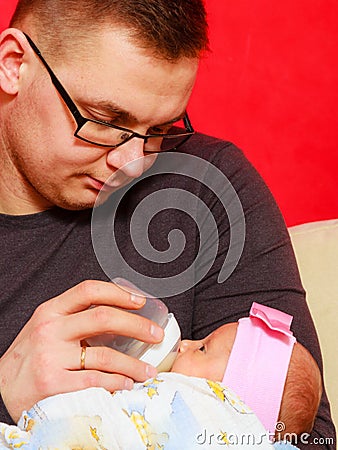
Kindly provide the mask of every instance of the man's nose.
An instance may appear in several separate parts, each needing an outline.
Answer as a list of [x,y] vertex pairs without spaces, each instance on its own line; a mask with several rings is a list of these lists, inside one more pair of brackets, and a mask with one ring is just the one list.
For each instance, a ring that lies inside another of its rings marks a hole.
[[145,169],[144,148],[144,141],[139,138],[134,138],[122,145],[108,152],[107,157],[107,164],[115,169],[121,170],[128,178],[136,178],[142,175]]

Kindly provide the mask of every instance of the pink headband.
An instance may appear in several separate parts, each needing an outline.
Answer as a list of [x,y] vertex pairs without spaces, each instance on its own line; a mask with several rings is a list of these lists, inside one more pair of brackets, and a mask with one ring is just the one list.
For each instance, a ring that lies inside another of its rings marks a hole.
[[254,411],[265,427],[270,433],[274,434],[280,408],[283,392],[293,347],[296,340],[290,328],[293,317],[283,312],[257,303],[253,303],[250,312],[250,317],[239,319],[236,337],[222,382],[229,387]]

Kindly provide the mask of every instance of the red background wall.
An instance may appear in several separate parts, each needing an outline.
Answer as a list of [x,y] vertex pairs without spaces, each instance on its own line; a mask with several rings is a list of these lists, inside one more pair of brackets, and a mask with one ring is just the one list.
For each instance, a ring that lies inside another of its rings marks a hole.
[[[279,204],[289,226],[307,221],[338,217],[337,173],[338,163],[337,143],[338,139],[338,60],[337,56],[338,40],[338,0],[233,0],[205,0],[209,15],[211,46],[212,52],[202,63],[199,76],[189,110],[194,125],[197,130],[233,141],[242,148],[266,180]],[[5,27],[16,0],[0,0],[0,29]]]

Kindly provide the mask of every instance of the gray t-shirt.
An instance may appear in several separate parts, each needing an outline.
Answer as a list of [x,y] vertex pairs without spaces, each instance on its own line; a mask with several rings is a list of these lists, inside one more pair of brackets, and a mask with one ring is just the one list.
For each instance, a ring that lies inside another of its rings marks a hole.
[[[218,229],[219,243],[213,263],[201,280],[185,291],[164,299],[170,311],[174,313],[180,325],[183,338],[200,339],[226,322],[233,322],[248,314],[253,301],[282,310],[294,316],[292,329],[299,342],[309,349],[321,368],[322,364],[316,333],[305,300],[305,294],[301,284],[292,248],[284,221],[268,188],[241,151],[228,142],[197,134],[190,139],[179,151],[209,161],[224,173],[237,193],[244,212],[246,233],[243,252],[234,272],[222,283],[218,283],[218,276],[228,252],[231,236],[227,212],[209,188],[193,178],[171,173],[162,173],[145,178],[133,186],[119,203],[114,229],[117,243],[122,256],[137,271],[151,278],[166,278],[187,271],[187,286],[202,270],[210,255],[207,250],[214,237],[210,234],[210,242],[202,242],[195,220],[183,210],[172,208],[165,208],[153,217],[147,230],[140,230],[148,235],[151,246],[159,252],[165,252],[169,246],[168,235],[171,230],[181,230],[185,238],[184,250],[173,261],[166,263],[151,262],[139,254],[130,236],[130,219],[136,207],[152,193],[172,189],[188,191],[200,198],[213,215]],[[25,216],[0,215],[1,250],[0,339],[0,356],[4,353],[39,304],[86,279],[109,280],[98,262],[92,245],[91,230],[91,211],[68,211],[55,208],[41,213]],[[333,437],[334,431],[327,399],[324,393],[312,436]],[[109,254],[113,269],[109,276],[123,276],[113,254]],[[0,403],[0,421],[10,422],[6,408]],[[201,224],[204,220],[203,209],[199,210],[198,201],[195,210]],[[119,194],[118,190],[109,200],[112,206]],[[188,267],[194,267],[193,275],[188,271]]]

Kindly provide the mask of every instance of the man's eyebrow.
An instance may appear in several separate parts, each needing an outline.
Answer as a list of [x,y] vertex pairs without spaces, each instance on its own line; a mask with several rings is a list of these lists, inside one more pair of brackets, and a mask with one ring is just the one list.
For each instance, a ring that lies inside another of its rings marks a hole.
[[[105,110],[109,113],[114,114],[114,116],[118,116],[120,120],[128,122],[138,122],[138,120],[133,114],[117,105],[111,102],[99,101],[96,102],[97,107],[101,108]],[[179,116],[172,119],[166,122],[160,124],[156,124],[156,126],[164,126],[172,124],[181,120],[182,120],[185,115],[185,111],[183,111]]]
[[109,102],[102,101],[98,101],[94,103],[96,106],[105,110],[109,113],[114,114],[114,116],[119,116],[120,119],[127,121],[137,122],[137,118],[132,114],[129,111],[125,110],[116,104]]
[[175,119],[169,120],[169,121],[159,125],[159,126],[161,125],[166,126],[164,125],[169,125],[179,121],[183,119],[185,115],[185,110],[180,116],[173,118]]

